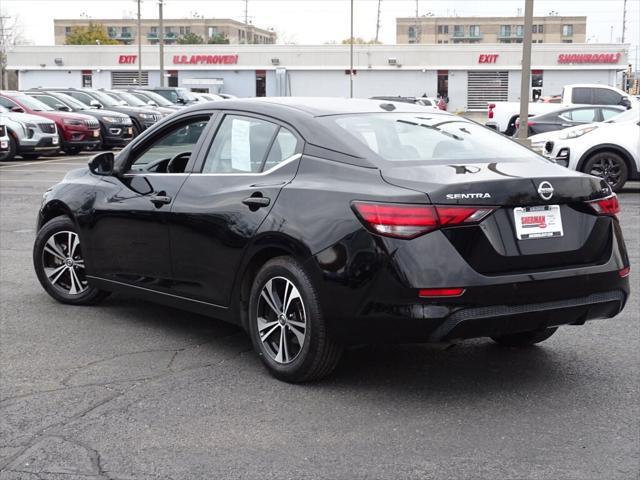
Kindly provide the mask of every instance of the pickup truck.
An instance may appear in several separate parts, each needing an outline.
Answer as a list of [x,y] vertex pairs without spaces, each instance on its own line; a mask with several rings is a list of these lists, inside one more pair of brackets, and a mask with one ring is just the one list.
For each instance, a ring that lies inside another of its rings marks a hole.
[[[572,105],[622,105],[628,109],[638,105],[638,101],[623,91],[614,87],[598,84],[576,84],[563,87],[560,103],[546,103],[538,102],[529,104],[529,116],[539,115]],[[520,102],[489,102],[488,107],[488,121],[485,126],[493,128],[509,136],[513,135],[516,130],[516,124],[520,111]]]

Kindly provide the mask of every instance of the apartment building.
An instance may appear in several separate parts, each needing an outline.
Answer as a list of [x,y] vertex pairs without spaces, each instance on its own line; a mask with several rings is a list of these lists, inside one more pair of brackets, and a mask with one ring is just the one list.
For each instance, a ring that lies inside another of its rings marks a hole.
[[[217,40],[219,44],[226,40],[231,44],[275,44],[277,36],[273,30],[262,29],[250,24],[228,19],[186,18],[184,19],[164,19],[164,42],[169,45],[177,43],[178,38],[186,34],[193,33],[202,37],[205,44],[212,40]],[[103,25],[107,30],[109,37],[125,45],[137,43],[137,19],[84,19],[54,19],[55,45],[65,45],[66,37],[72,32],[74,27],[86,27],[91,23]],[[142,37],[142,43],[151,45],[158,44],[160,39],[159,24],[158,19],[143,19],[141,23]]]
[[[524,17],[425,17],[405,17],[396,19],[396,43],[401,44],[458,44],[481,43],[522,43],[524,31]],[[586,43],[586,26],[587,16],[545,16],[534,17],[532,43]]]

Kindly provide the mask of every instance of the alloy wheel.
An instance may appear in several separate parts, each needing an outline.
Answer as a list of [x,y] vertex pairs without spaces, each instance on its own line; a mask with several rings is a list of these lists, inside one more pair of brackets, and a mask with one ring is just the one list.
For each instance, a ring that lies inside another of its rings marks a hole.
[[274,361],[281,364],[287,364],[293,362],[299,355],[304,345],[307,329],[307,321],[305,307],[298,288],[289,280],[283,277],[274,277],[266,282],[258,299],[257,322],[258,336],[265,350]]
[[605,156],[604,156],[591,166],[590,174],[604,179],[609,185],[614,186],[620,181],[621,173],[622,175],[621,167],[615,159]]
[[82,257],[79,238],[75,232],[69,231],[59,231],[50,236],[45,245],[42,254],[42,263],[46,276],[53,287],[65,294],[70,295],[77,295],[83,293],[88,287],[87,279],[86,281],[84,259]]

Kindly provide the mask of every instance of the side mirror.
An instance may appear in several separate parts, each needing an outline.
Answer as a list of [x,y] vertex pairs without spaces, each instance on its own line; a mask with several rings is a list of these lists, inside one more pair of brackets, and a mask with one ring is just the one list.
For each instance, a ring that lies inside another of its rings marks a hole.
[[182,105],[186,104],[186,101],[182,98],[178,98],[176,102],[178,104],[182,104]]
[[18,106],[13,106],[10,110],[11,112],[18,113],[25,113],[25,110],[22,108]]
[[60,104],[57,105],[57,110],[60,111],[71,112],[71,110],[68,106]]
[[96,175],[103,176],[110,176],[114,174],[114,166],[115,158],[113,152],[104,152],[95,156],[89,160],[88,165],[91,172]]
[[91,100],[90,102],[90,106],[100,109],[103,108],[102,104],[96,100]]
[[159,105],[155,102],[156,101],[150,100],[146,103],[150,106],[158,107],[157,106]]
[[625,107],[627,109],[631,109],[632,107],[629,97],[623,97],[620,102],[620,105]]

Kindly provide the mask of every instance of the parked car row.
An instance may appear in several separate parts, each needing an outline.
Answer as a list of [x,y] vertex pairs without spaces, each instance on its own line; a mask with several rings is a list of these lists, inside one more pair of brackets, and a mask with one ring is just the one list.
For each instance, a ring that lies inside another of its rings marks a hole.
[[74,155],[83,150],[105,150],[125,146],[135,137],[161,119],[193,103],[224,99],[221,95],[193,94],[184,88],[170,87],[161,87],[149,89],[99,89],[60,87],[40,87],[22,91],[0,91],[0,121],[2,137],[0,149],[0,160],[12,160],[16,155],[26,159],[35,159],[44,154],[54,154],[61,150],[68,155]]

